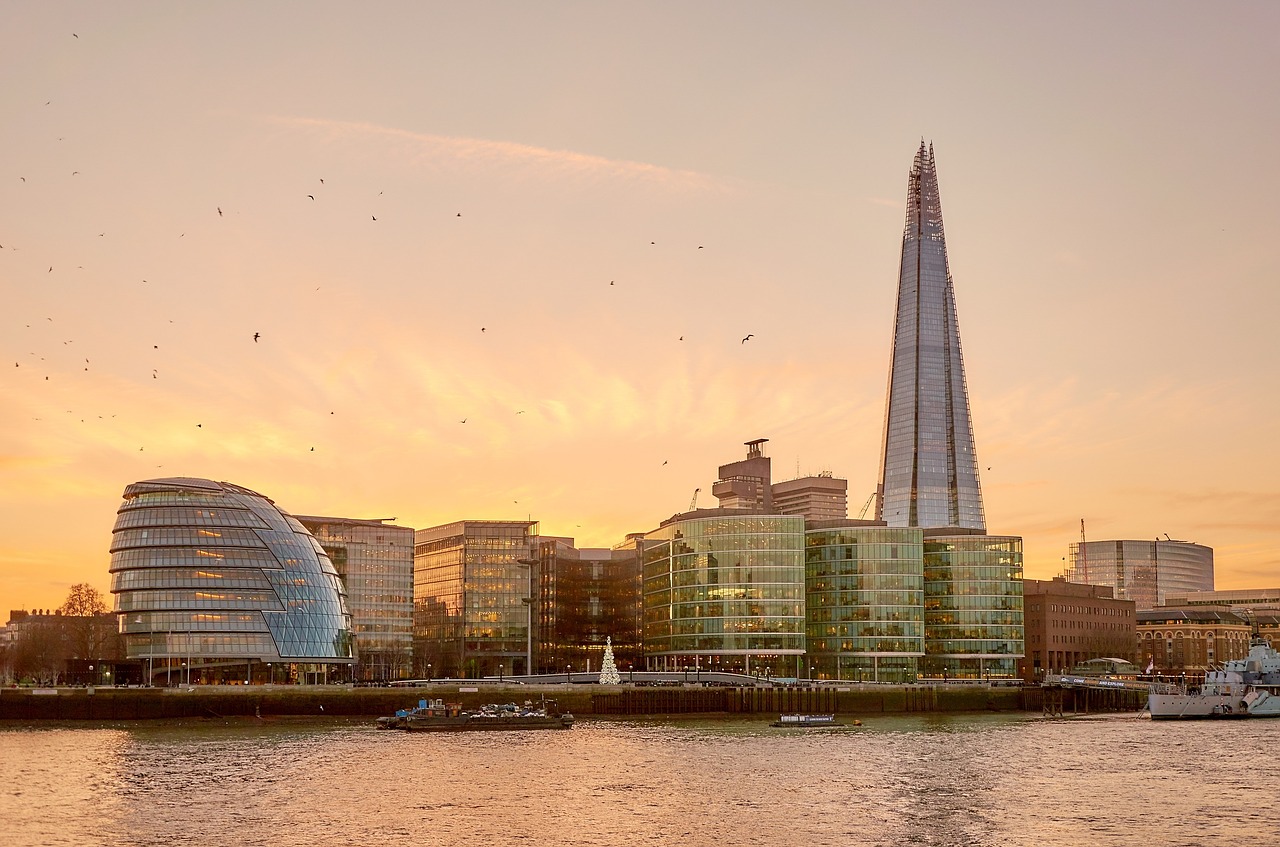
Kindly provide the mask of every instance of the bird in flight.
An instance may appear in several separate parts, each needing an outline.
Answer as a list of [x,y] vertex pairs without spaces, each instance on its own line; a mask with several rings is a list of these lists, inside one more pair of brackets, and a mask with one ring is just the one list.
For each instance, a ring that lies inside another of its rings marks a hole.
[[680,336],[678,340],[681,341],[683,341],[683,336]]
[[217,211],[220,217],[224,216],[221,209],[219,205],[219,207],[217,207]]
[[310,448],[310,452],[314,452],[316,448],[312,447]]
[[664,466],[668,464],[668,461],[664,460],[664,462],[662,463]]
[[315,200],[314,195],[309,194],[307,195],[310,199]]
[[466,420],[465,418],[461,420],[461,423],[465,424],[467,422],[467,418]]
[[486,331],[486,328],[484,327],[482,327],[481,330],[482,333]]
[[371,216],[372,220],[375,221],[377,220],[376,216]]
[[260,333],[256,332],[255,332],[253,336],[253,340],[257,343],[260,337]]
[[197,423],[197,428],[202,428],[202,424]]
[[322,184],[324,184],[324,179],[322,178],[318,181]]
[[749,334],[743,338],[740,343],[744,344],[750,339],[753,337],[753,334]]

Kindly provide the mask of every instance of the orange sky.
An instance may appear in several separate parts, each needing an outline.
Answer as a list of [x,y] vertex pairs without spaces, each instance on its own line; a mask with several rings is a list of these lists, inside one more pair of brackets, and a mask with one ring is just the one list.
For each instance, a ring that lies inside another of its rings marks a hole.
[[1219,588],[1280,585],[1276,421],[1280,396],[1274,334],[1280,71],[1272,42],[1280,12],[1272,3],[1023,5],[490,3],[476,11],[445,3],[311,4],[307,6],[13,3],[0,6],[0,348],[0,609],[58,606],[75,581],[108,589],[109,535],[123,486],[138,479],[191,474],[260,490],[290,513],[392,518],[419,527],[461,518],[527,518],[587,546],[608,546],[710,496],[716,465],[741,458],[743,441],[767,436],[777,479],[826,469],[849,479],[854,514],[876,485],[907,171],[921,136],[934,142],[990,531],[1024,535],[1028,577],[1052,577],[1086,518],[1090,539],[1176,537],[1214,547]]

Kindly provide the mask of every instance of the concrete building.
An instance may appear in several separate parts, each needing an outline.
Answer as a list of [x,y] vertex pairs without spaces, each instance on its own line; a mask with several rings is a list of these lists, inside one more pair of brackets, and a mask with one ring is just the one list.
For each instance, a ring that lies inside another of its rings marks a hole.
[[712,491],[719,501],[719,508],[744,510],[759,514],[778,514],[799,515],[808,520],[838,520],[847,517],[847,481],[826,472],[776,483],[772,482],[771,459],[765,455],[763,446],[769,439],[756,439],[745,443],[748,457],[739,461],[720,466]]
[[163,478],[128,484],[112,533],[110,568],[115,605],[128,658],[146,662],[147,678],[156,684],[208,682],[323,682],[347,678],[353,659],[350,619],[343,584],[331,560],[307,529],[265,496],[234,484],[195,478]]
[[1167,603],[1167,598],[1202,591],[1212,591],[1214,587],[1213,548],[1189,542],[1157,539],[1149,541],[1129,540],[1090,541],[1070,544],[1067,577],[1070,582],[1112,586],[1118,598],[1134,600],[1139,611],[1150,610]]
[[481,677],[528,673],[536,639],[534,606],[538,582],[538,523],[534,521],[463,520],[414,532],[414,675],[424,677]]
[[1072,583],[1058,576],[1052,580],[1023,579],[1025,643],[1025,658],[1021,663],[1021,677],[1028,682],[1037,682],[1046,674],[1066,673],[1082,662],[1096,658],[1118,658],[1137,663],[1136,607],[1134,601],[1115,598],[1113,587]]
[[363,681],[386,681],[410,678],[412,669],[413,607],[413,558],[414,532],[412,528],[397,526],[384,519],[369,520],[348,518],[298,515],[297,519],[313,534],[333,563],[346,588],[356,659],[353,677]]

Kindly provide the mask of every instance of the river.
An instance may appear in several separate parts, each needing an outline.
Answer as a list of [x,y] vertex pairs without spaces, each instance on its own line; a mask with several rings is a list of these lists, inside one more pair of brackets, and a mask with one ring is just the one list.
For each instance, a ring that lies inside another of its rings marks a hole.
[[130,724],[122,727],[0,725],[0,831],[5,845],[412,845],[416,847],[539,845],[904,845],[1149,845],[1280,844],[1276,810],[1280,721],[1152,722],[1132,714],[1051,720],[1021,714],[870,717],[860,729],[809,731],[768,729],[768,719],[582,720],[570,731],[428,734],[377,731],[367,722],[289,719]]

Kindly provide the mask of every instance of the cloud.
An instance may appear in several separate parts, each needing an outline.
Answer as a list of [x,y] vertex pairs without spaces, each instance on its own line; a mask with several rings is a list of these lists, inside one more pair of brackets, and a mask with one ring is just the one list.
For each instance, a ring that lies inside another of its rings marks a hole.
[[724,189],[723,181],[695,171],[675,169],[649,163],[610,158],[567,150],[556,150],[514,142],[427,134],[369,123],[286,116],[270,116],[265,119],[275,124],[301,130],[334,142],[365,141],[379,142],[399,148],[400,155],[417,165],[437,166],[443,163],[460,164],[489,169],[511,170],[557,178],[603,179],[646,183],[677,190],[699,190]]

